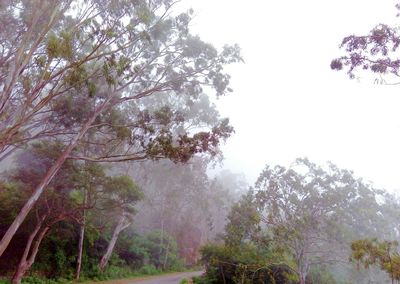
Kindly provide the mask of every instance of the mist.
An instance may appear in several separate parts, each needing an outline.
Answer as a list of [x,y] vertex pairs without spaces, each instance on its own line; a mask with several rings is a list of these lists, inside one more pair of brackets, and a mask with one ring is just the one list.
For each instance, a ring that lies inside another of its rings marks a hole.
[[79,1],[17,1],[0,2],[0,217],[0,283],[92,283],[102,280],[112,283],[271,283],[309,284],[394,283],[400,282],[400,263],[399,250],[400,178],[398,174],[400,134],[398,79],[400,75],[398,13],[400,3],[381,3],[376,0],[326,3],[309,0],[277,3],[197,0]]

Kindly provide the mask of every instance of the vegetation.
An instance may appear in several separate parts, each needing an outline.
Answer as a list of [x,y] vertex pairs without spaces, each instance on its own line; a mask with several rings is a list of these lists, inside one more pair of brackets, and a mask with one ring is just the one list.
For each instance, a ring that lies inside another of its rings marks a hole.
[[[242,60],[238,46],[226,46],[220,51],[190,33],[189,27],[193,11],[175,12],[175,3],[169,0],[155,1],[73,1],[1,1],[0,24],[8,28],[0,30],[0,162],[9,168],[3,175],[0,187],[0,266],[1,274],[12,279],[12,283],[20,283],[25,276],[73,279],[123,276],[138,270],[147,273],[182,269],[187,257],[185,242],[189,237],[183,229],[189,222],[182,217],[190,211],[184,207],[177,217],[166,214],[167,208],[155,212],[170,218],[163,219],[161,228],[157,225],[133,229],[139,209],[146,202],[159,202],[151,194],[160,191],[160,186],[151,187],[152,177],[139,176],[123,169],[127,164],[138,169],[132,162],[147,162],[143,172],[150,172],[152,167],[165,171],[171,164],[156,166],[156,162],[166,159],[176,163],[186,163],[196,155],[200,166],[182,188],[193,182],[198,182],[203,187],[191,186],[180,199],[171,200],[170,206],[181,206],[186,198],[197,190],[217,188],[216,195],[224,189],[206,175],[207,167],[212,160],[221,156],[218,145],[234,131],[227,118],[221,118],[203,88],[219,96],[229,93],[229,75],[224,72],[225,65]],[[174,221],[181,231],[166,230],[166,222]],[[194,264],[198,246],[207,238],[202,238],[192,249]],[[184,179],[185,174],[174,172],[175,183]],[[194,215],[205,225],[198,208]],[[204,225],[199,232],[206,235],[209,229]],[[110,162],[125,162],[125,165],[111,166]],[[207,204],[201,205],[216,208],[216,203]],[[191,166],[180,166],[190,172]],[[212,216],[207,216],[208,223],[212,222]],[[165,194],[172,188],[166,187]]]
[[[393,280],[397,280],[395,272],[398,255],[394,249],[397,243],[372,240],[354,241],[363,236],[368,235],[378,238],[397,237],[397,229],[391,226],[391,218],[400,213],[400,203],[392,196],[383,191],[374,189],[367,183],[354,177],[352,172],[340,169],[334,165],[318,166],[306,159],[298,159],[288,168],[277,166],[273,168],[268,166],[263,170],[254,187],[232,206],[221,244],[217,245],[210,244],[202,248],[202,261],[206,268],[206,275],[200,280],[209,283],[363,283],[375,278],[362,272],[357,274],[357,264],[361,263],[366,267],[376,265],[388,273]],[[379,283],[384,283],[391,278],[376,272],[375,277]],[[351,263],[346,262],[350,254]]]
[[[237,283],[314,284],[391,283],[400,281],[399,229],[400,199],[333,164],[319,165],[300,157],[288,167],[267,165],[253,186],[249,187],[242,176],[226,171],[211,175],[210,168],[223,158],[219,147],[234,131],[227,118],[221,117],[209,94],[221,96],[230,92],[230,76],[223,70],[227,65],[242,61],[238,45],[224,46],[220,51],[189,32],[193,11],[180,12],[174,8],[179,1],[163,0],[148,1],[144,0],[109,1],[101,0],[16,0],[0,2],[0,65],[0,283],[68,283],[75,281],[112,279],[182,270],[202,264],[206,271],[204,276],[194,278],[193,283]],[[400,36],[397,28],[380,24],[365,36],[348,36],[341,42],[346,54],[332,61],[331,68],[337,70],[346,69],[352,79],[360,69],[382,75],[399,77],[400,61],[394,55],[400,47]]]

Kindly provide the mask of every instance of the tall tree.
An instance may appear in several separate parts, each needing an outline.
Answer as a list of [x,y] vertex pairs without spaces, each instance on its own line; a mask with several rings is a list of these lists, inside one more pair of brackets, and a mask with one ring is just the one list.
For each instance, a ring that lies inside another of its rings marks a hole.
[[266,167],[258,179],[256,185],[258,202],[263,213],[262,219],[272,231],[274,239],[278,244],[291,253],[296,262],[300,283],[304,284],[308,273],[313,265],[337,261],[344,256],[335,254],[338,247],[333,245],[341,239],[341,233],[337,224],[337,214],[348,207],[349,200],[358,196],[354,188],[359,187],[360,182],[352,176],[351,172],[339,169],[331,164],[327,170],[310,162],[306,159],[298,159],[291,169],[278,166],[274,168]]
[[[238,47],[226,46],[221,53],[189,32],[191,12],[170,16],[174,2],[169,0],[151,1],[74,1],[40,1],[41,6],[29,1],[5,2],[0,6],[2,15],[9,13],[7,18],[16,30],[16,37],[7,38],[8,34],[1,39],[5,47],[0,60],[2,71],[1,117],[4,117],[0,137],[0,150],[5,155],[17,145],[38,137],[60,136],[68,142],[53,165],[45,174],[5,234],[0,242],[0,257],[13,236],[45,189],[67,159],[73,156],[73,152],[89,130],[107,128],[107,122],[98,122],[99,116],[117,109],[130,109],[147,96],[161,96],[166,93],[186,97],[188,103],[203,94],[202,86],[211,86],[219,96],[229,91],[229,76],[224,73],[223,66],[241,60]],[[168,158],[178,161],[186,161],[193,155],[200,152],[215,154],[220,140],[228,137],[232,131],[227,120],[221,120],[200,130],[191,129],[174,135],[164,127],[156,133],[150,126],[153,119],[145,110],[139,108],[135,116],[140,125],[138,131],[127,128],[132,146],[122,153],[87,160],[115,161],[154,158]],[[69,125],[55,123],[52,116],[62,100],[61,109],[72,105],[90,108],[78,119],[73,118]],[[75,100],[78,94],[88,95],[83,101]],[[137,151],[136,146],[143,147],[141,137],[146,143],[143,150]],[[43,11],[50,14],[37,24],[42,17]],[[138,124],[134,123],[129,125],[135,128]],[[170,113],[165,109],[162,114]]]

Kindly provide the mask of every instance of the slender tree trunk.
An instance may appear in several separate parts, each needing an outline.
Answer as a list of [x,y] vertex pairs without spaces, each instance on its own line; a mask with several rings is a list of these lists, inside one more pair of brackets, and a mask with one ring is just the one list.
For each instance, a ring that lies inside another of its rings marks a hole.
[[[82,218],[82,223],[80,226],[80,230],[78,248],[78,254],[77,261],[76,274],[75,276],[76,280],[79,280],[80,276],[82,260],[83,250],[83,246],[85,230],[86,222],[86,212],[84,208],[82,214],[83,220]],[[84,195],[84,206],[86,206],[87,200],[87,194],[85,190]]]
[[78,249],[78,254],[77,261],[76,274],[75,276],[76,280],[79,280],[80,276],[82,260],[83,250],[83,246],[85,227],[85,223],[83,223],[80,227],[80,231]]
[[95,120],[100,113],[107,107],[109,102],[113,97],[111,94],[110,97],[98,107],[88,121],[84,124],[80,130],[63,151],[55,163],[48,171],[45,176],[36,188],[31,196],[24,205],[17,216],[4,235],[0,242],[0,258],[8,246],[11,240],[20,226],[39,198],[47,186],[56,174],[60,169],[65,161]]
[[127,214],[122,214],[113,232],[112,238],[111,239],[106,250],[106,252],[101,259],[99,266],[99,268],[102,272],[104,270],[111,256],[117,240],[120,233],[122,231],[129,226],[131,222],[129,220],[126,215]]
[[[299,284],[305,284],[306,282],[306,277],[308,273],[309,269],[309,264],[307,263],[301,263],[299,266]],[[305,260],[304,262],[306,262]]]
[[299,284],[305,284],[306,283],[305,279],[306,281],[306,276],[302,274],[300,274],[300,280]]
[[[41,243],[48,231],[51,228],[47,226],[41,230],[42,222],[36,226],[34,230],[30,235],[28,239],[27,244],[16,271],[12,279],[12,284],[20,284],[24,275],[30,269],[34,262],[39,249]],[[33,240],[37,237],[36,241],[35,241],[33,245]]]
[[166,268],[167,262],[168,262],[168,258],[169,250],[170,242],[169,239],[166,247],[164,260],[163,265],[163,270],[167,269]]

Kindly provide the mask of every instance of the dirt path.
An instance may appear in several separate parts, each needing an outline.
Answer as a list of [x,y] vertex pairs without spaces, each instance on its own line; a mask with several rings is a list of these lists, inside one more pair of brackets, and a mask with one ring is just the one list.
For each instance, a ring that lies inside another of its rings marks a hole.
[[194,272],[189,272],[175,273],[166,275],[150,277],[133,279],[116,280],[97,282],[95,283],[99,284],[179,284],[182,279],[201,275],[204,271],[198,271]]

